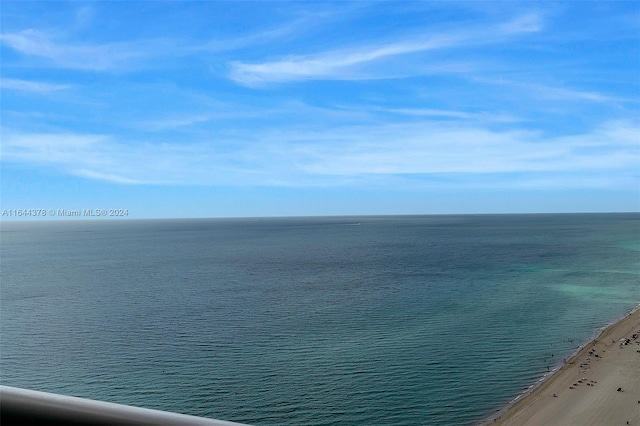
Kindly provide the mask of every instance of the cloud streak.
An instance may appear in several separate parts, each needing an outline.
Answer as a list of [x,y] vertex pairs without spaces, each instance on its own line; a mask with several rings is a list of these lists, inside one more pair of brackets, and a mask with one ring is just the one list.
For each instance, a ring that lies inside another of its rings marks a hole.
[[0,42],[12,49],[24,55],[43,59],[57,67],[89,71],[113,71],[127,68],[139,61],[164,51],[158,41],[105,43],[101,44],[85,44],[75,43],[65,44],[55,41],[53,37],[45,32],[33,29],[0,35]]
[[76,134],[34,134],[4,131],[3,162],[53,167],[71,175],[123,184],[207,184],[211,185],[334,186],[349,183],[369,184],[384,176],[395,178],[416,175],[446,176],[454,174],[469,185],[485,176],[495,174],[512,174],[517,177],[502,185],[527,186],[543,180],[561,187],[568,173],[589,177],[581,185],[588,187],[596,182],[616,182],[616,174],[628,184],[628,178],[637,179],[637,167],[640,163],[640,151],[637,144],[640,133],[640,127],[629,122],[610,122],[588,133],[546,138],[538,132],[511,131],[497,132],[473,126],[448,125],[440,123],[418,123],[407,125],[387,125],[342,127],[329,132],[294,129],[267,132],[250,140],[250,134],[239,135],[246,143],[241,145],[232,140],[221,140],[183,145],[138,143],[134,145],[126,144],[113,137]]
[[412,39],[354,48],[336,50],[310,55],[291,56],[283,60],[259,63],[232,62],[229,77],[236,82],[250,86],[267,83],[322,79],[364,79],[389,78],[388,74],[379,75],[367,72],[359,68],[378,62],[387,61],[399,56],[457,47],[490,43],[498,43],[515,35],[539,31],[541,27],[540,18],[536,15],[527,15],[494,28],[477,29],[465,32],[428,36],[420,35]]
[[[536,132],[526,131],[510,131],[500,132],[469,126],[418,123],[416,124],[388,125],[365,129],[361,128],[345,129],[314,136],[313,143],[304,144],[296,150],[300,168],[311,174],[339,175],[460,173],[476,174],[491,173],[512,173],[597,170],[633,168],[640,163],[637,141],[640,134],[639,128],[619,123],[606,126],[590,133],[573,136],[546,138]],[[330,140],[341,140],[340,144],[330,144]]]
[[492,79],[475,77],[470,80],[478,83],[517,89],[524,92],[528,93],[530,97],[547,100],[570,101],[585,101],[599,103],[622,103],[627,102],[638,103],[639,99],[617,97],[604,94],[593,91],[587,91],[536,83],[522,82],[503,79]]
[[0,81],[0,88],[19,91],[37,93],[44,93],[55,92],[73,87],[69,85],[54,84],[42,82],[22,80],[18,79],[2,78]]

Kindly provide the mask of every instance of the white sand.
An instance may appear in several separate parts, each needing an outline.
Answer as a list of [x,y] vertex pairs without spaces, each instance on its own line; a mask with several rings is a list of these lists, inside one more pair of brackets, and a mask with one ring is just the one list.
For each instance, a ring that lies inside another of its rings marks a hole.
[[[494,421],[496,425],[557,425],[561,426],[582,425],[604,426],[611,425],[633,425],[640,426],[640,308],[602,332],[598,337],[587,345],[560,369],[530,394],[510,407],[503,416]],[[627,345],[619,345],[622,338],[632,339]],[[633,334],[639,335],[634,339]]]

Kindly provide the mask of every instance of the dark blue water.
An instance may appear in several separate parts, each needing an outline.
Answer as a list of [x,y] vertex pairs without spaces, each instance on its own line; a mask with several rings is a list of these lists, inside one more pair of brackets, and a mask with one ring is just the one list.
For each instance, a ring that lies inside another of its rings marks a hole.
[[1,384],[261,425],[401,424],[474,424],[518,395],[603,326],[632,309],[640,300],[640,214],[506,215],[194,220],[3,222],[1,226],[0,278]]

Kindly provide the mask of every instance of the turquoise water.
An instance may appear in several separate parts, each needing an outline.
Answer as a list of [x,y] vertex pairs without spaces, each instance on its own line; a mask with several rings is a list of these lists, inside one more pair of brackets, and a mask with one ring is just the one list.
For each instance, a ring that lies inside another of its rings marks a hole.
[[516,215],[371,217],[206,220],[2,222],[0,309],[2,384],[260,425],[400,424],[475,424],[514,398],[593,335],[596,330],[631,310],[640,300],[640,214]]

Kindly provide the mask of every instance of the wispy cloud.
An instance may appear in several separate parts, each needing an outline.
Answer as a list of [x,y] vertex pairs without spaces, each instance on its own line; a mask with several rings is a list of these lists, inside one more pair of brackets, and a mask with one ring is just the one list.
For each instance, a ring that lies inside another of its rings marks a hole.
[[231,152],[220,147],[221,143],[211,144],[179,144],[136,142],[138,143],[125,143],[117,138],[104,135],[71,133],[28,133],[2,129],[3,145],[1,155],[2,161],[14,163],[28,164],[34,167],[51,167],[65,174],[120,184],[240,184],[248,182],[247,175],[259,181],[256,176],[259,164],[255,161],[249,165],[242,159],[242,151]]
[[435,38],[421,42],[394,43],[381,47],[335,51],[315,55],[292,57],[286,60],[259,64],[247,64],[239,62],[232,63],[231,78],[238,82],[249,85],[267,82],[281,82],[310,79],[337,78],[347,79],[362,78],[371,78],[365,74],[356,75],[350,67],[394,56],[447,47],[455,41],[447,38]]
[[[500,132],[469,126],[415,123],[410,125],[388,125],[369,128],[342,129],[313,137],[311,142],[294,149],[301,168],[311,174],[338,175],[399,174],[464,173],[468,174],[594,170],[609,170],[634,167],[640,163],[640,154],[636,145],[640,131],[638,127],[618,124],[598,129],[590,133],[567,137],[546,138],[537,132],[523,131],[510,131]],[[340,143],[329,143],[337,139]]]
[[[193,46],[190,50],[195,51],[220,52],[236,50],[250,46],[254,46],[272,42],[274,40],[291,37],[297,33],[309,27],[314,22],[306,18],[304,19],[297,19],[273,28],[247,34],[230,38],[218,38],[212,39],[202,44]],[[317,25],[318,19],[315,20]]]
[[2,78],[0,81],[0,88],[21,91],[37,93],[45,93],[58,91],[67,89],[73,86],[69,85],[53,84],[50,83],[7,78]]
[[[598,102],[622,102],[627,100],[595,92],[575,90],[559,87],[554,87],[532,84],[526,84],[522,86],[536,96],[547,99],[558,100],[572,100]],[[636,98],[633,102],[638,102]]]
[[138,127],[152,131],[162,131],[192,126],[196,124],[209,122],[217,117],[213,114],[195,114],[193,115],[182,115],[178,117],[173,117],[160,120],[156,120],[143,122],[137,124]]
[[365,107],[364,109],[369,111],[396,114],[402,116],[450,119],[454,120],[477,121],[481,121],[485,123],[492,122],[512,123],[522,121],[522,120],[510,114],[498,112],[470,112],[451,110],[446,110],[426,108],[394,108],[372,107]]
[[62,43],[55,40],[53,36],[38,30],[30,29],[18,32],[0,35],[0,42],[13,49],[25,55],[38,57],[47,60],[55,66],[74,69],[99,71],[120,69],[131,64],[135,60],[146,56],[153,51],[150,47],[148,42],[127,42],[96,44]]
[[455,175],[468,186],[493,174],[512,174],[514,179],[502,179],[502,186],[532,186],[543,180],[558,187],[577,176],[591,176],[580,185],[587,187],[597,182],[626,183],[638,180],[640,126],[627,122],[610,122],[587,133],[558,137],[546,137],[539,132],[523,131],[494,131],[475,126],[448,125],[438,122],[397,125],[351,126],[329,130],[291,129],[266,131],[257,136],[247,133],[235,136],[244,143],[229,139],[178,145],[166,143],[157,144],[139,143],[132,145],[107,136],[74,134],[32,134],[9,131],[3,133],[3,161],[54,167],[68,174],[117,183],[247,185],[298,186],[358,184],[370,185],[380,177],[397,179],[402,176],[424,175],[437,176]]
[[502,24],[498,26],[499,33],[506,35],[521,33],[536,32],[542,30],[542,23],[539,15],[534,13],[531,13],[520,16],[515,19]]
[[78,41],[76,31],[84,30],[95,21],[96,12],[93,7],[86,6],[75,9],[75,19],[62,29],[27,29],[20,31],[0,34],[0,43],[24,55],[43,59],[53,66],[70,69],[96,71],[122,71],[143,64],[146,59],[158,57],[184,57],[209,53],[227,52],[245,48],[251,48],[280,39],[290,39],[310,28],[338,18],[337,11],[299,14],[291,20],[269,28],[231,37],[223,36],[207,40],[194,40],[190,42],[177,38],[158,38],[120,42],[93,43]]
[[99,172],[83,168],[79,168],[75,169],[69,169],[70,174],[77,176],[84,177],[89,179],[102,181],[119,184],[132,184],[136,185],[145,184],[158,184],[158,182],[148,182],[127,178],[116,174]]
[[540,19],[538,15],[528,15],[499,26],[451,33],[426,36],[422,34],[404,40],[330,51],[309,55],[291,56],[283,60],[257,63],[232,62],[229,76],[232,80],[249,86],[272,82],[283,82],[313,79],[364,79],[389,78],[389,74],[379,75],[368,73],[358,68],[366,65],[392,59],[399,56],[449,48],[486,43],[499,43],[509,36],[537,31],[541,28]]
[[617,97],[593,91],[579,90],[565,87],[539,83],[534,83],[517,81],[501,78],[497,79],[493,78],[474,77],[471,80],[478,83],[517,89],[521,91],[526,92],[528,96],[540,99],[553,100],[582,101],[586,101],[599,103],[622,102],[629,102],[638,103],[638,98],[625,98]]
[[188,128],[197,125],[217,121],[245,119],[259,117],[263,117],[270,112],[263,109],[259,111],[240,106],[227,105],[226,109],[220,106],[216,106],[215,111],[189,114],[187,113],[175,113],[162,119],[157,119],[137,122],[132,124],[132,127],[155,132],[184,128]]
[[271,43],[275,40],[293,40],[316,28],[321,27],[330,23],[343,20],[364,8],[368,7],[365,3],[351,2],[344,2],[338,7],[317,3],[309,7],[303,3],[290,4],[287,10],[288,17],[283,21],[269,27],[233,37],[220,37],[214,38],[202,44],[191,46],[190,51],[206,51],[211,53],[243,49],[247,47],[254,48],[261,45]]

